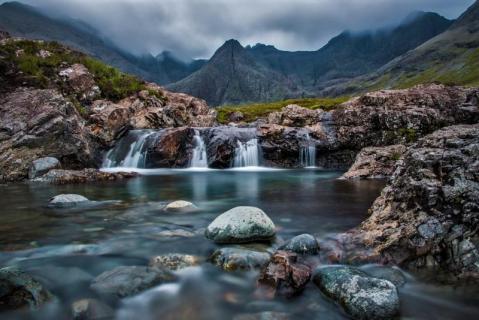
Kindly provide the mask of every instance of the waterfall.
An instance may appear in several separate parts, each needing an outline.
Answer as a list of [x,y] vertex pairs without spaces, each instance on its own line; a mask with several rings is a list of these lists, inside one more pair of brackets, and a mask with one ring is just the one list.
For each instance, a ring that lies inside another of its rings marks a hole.
[[259,166],[259,154],[258,139],[252,139],[246,142],[242,142],[238,140],[238,145],[235,150],[234,167],[255,167]]
[[306,145],[302,147],[301,146],[300,155],[300,162],[301,166],[306,168],[311,167],[315,167],[316,165],[316,147],[315,143],[311,139],[309,135],[309,133],[308,132],[305,136]]
[[199,131],[195,130],[194,142],[195,146],[192,157],[190,165],[190,168],[207,168],[208,166],[207,159],[206,146],[203,140]]
[[122,141],[118,143],[115,147],[108,152],[103,163],[102,167],[105,168],[124,167],[125,168],[140,168],[144,167],[145,157],[145,152],[144,148],[146,139],[155,132],[148,130],[147,131],[141,130],[134,130],[129,133],[125,140],[129,145],[125,155],[125,145]]

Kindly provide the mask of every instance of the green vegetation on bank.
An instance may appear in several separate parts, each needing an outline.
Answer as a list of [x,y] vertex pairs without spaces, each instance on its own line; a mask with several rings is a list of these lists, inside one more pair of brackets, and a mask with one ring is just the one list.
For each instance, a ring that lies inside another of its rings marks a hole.
[[[63,46],[55,42],[34,41],[26,40],[16,40],[12,39],[5,42],[0,48],[0,56],[2,61],[0,66],[0,70],[6,69],[5,71],[10,70],[21,71],[22,76],[12,80],[23,84],[27,84],[31,86],[42,88],[47,88],[57,86],[58,73],[61,68],[77,63],[85,65],[92,74],[102,93],[102,98],[114,101],[118,101],[131,95],[139,91],[147,89],[145,83],[136,77],[121,72],[117,69],[107,65],[98,60],[78,52],[70,50]],[[158,92],[149,92],[157,96]]]
[[348,100],[348,97],[339,97],[335,98],[316,98],[290,99],[281,101],[265,103],[260,103],[248,104],[233,106],[223,106],[216,109],[218,113],[218,123],[225,124],[229,122],[229,116],[235,112],[241,112],[244,116],[244,122],[252,122],[260,118],[262,118],[273,112],[279,111],[286,106],[291,104],[295,104],[308,109],[321,109],[328,111],[336,108],[340,104]]

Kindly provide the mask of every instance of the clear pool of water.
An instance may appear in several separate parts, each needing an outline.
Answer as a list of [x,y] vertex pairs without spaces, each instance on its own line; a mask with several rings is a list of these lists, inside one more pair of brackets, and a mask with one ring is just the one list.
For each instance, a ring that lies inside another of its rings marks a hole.
[[[238,205],[256,206],[264,210],[277,225],[279,242],[302,233],[311,233],[321,239],[331,234],[345,231],[357,225],[366,217],[368,209],[385,184],[381,181],[368,181],[354,182],[337,180],[341,172],[314,170],[252,170],[246,171],[158,170],[146,172],[145,176],[126,181],[99,184],[56,186],[37,184],[13,184],[0,186],[0,266],[15,265],[35,276],[58,297],[57,301],[33,313],[8,315],[9,318],[54,319],[68,319],[72,301],[96,296],[88,287],[92,279],[104,271],[123,265],[146,265],[151,257],[165,253],[186,253],[206,257],[219,247],[203,236],[203,230],[218,214]],[[290,300],[259,300],[254,294],[257,272],[243,272],[227,273],[206,262],[203,266],[181,270],[179,283],[159,286],[137,296],[126,299],[114,305],[117,319],[230,319],[239,314],[271,311],[288,313],[292,319],[348,319],[339,308],[323,296],[312,282],[300,297]],[[479,299],[477,294],[411,280],[401,291],[402,317],[406,319],[468,319],[479,316]],[[88,207],[63,209],[53,209],[46,206],[50,197],[62,193],[77,193],[99,202]],[[200,212],[181,214],[164,213],[161,208],[165,203],[180,199],[193,202],[200,208]],[[165,235],[164,231],[179,232],[190,235],[176,238]]]

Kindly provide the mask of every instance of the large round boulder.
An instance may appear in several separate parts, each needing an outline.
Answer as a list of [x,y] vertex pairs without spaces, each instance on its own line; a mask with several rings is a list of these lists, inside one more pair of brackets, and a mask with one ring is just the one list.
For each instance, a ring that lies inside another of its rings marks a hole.
[[399,299],[397,289],[395,285],[387,280],[370,277],[367,274],[356,268],[345,266],[328,266],[318,268],[313,278],[314,283],[318,286],[323,293],[344,307],[345,311],[355,319],[366,320],[393,319],[399,314]]
[[31,309],[36,309],[51,299],[52,295],[37,281],[27,274],[15,268],[4,268],[0,270],[0,312],[2,311],[13,310],[28,307]]
[[206,237],[218,243],[243,243],[269,240],[275,236],[275,226],[271,219],[267,216],[265,212],[258,208],[252,207],[240,206],[232,209],[218,216],[207,228],[205,232]]

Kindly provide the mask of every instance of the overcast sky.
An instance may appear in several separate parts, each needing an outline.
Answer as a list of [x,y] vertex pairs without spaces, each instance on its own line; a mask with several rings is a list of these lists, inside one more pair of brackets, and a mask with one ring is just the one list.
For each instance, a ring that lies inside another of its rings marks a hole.
[[148,52],[156,54],[164,50],[169,50],[184,58],[208,58],[226,40],[233,38],[238,39],[243,45],[261,43],[271,44],[282,50],[317,50],[332,37],[347,29],[356,31],[377,28],[398,23],[411,12],[419,10],[437,12],[449,18],[457,18],[474,0],[279,0],[19,0],[43,9],[52,14],[68,16],[82,20],[95,27],[121,47],[131,52],[138,53]]

